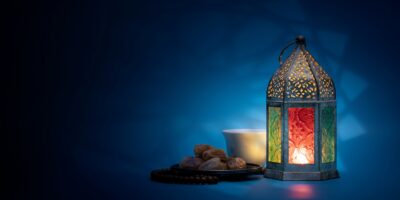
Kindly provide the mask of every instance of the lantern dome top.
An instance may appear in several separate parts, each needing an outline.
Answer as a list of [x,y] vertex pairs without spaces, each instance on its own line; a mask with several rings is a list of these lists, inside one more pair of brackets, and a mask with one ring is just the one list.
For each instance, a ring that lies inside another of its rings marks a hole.
[[334,83],[332,79],[322,67],[318,64],[314,58],[306,49],[305,37],[299,36],[295,39],[296,46],[288,58],[283,62],[270,80],[267,90],[267,96],[269,100],[290,101],[302,101],[335,100],[336,98]]

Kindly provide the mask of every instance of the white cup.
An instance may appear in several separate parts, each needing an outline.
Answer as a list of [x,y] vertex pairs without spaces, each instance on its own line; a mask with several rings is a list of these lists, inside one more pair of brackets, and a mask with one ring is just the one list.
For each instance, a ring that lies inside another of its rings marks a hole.
[[264,165],[266,158],[266,129],[230,129],[228,130],[223,130],[223,134],[225,138],[228,156],[233,157],[239,157],[243,159],[248,163],[251,163],[260,165]]

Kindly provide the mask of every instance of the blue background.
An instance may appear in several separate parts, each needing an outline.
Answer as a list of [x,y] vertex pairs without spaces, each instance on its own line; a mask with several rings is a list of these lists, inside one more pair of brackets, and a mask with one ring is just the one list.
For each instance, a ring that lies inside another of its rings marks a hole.
[[[398,90],[399,15],[396,5],[385,1],[374,2],[306,1],[166,1],[150,0],[146,1],[61,1],[15,2],[10,20],[11,60],[9,101],[17,103],[4,109],[11,111],[9,118],[15,119],[16,132],[8,137],[12,162],[18,171],[13,175],[13,182],[18,184],[15,196],[30,199],[184,199],[288,199],[308,199],[395,198],[399,177],[399,167]],[[265,87],[278,66],[277,58],[281,49],[299,34],[305,35],[310,52],[333,78],[336,84],[338,111],[338,168],[341,174],[341,179],[319,182],[285,182],[261,178],[243,182],[224,182],[217,185],[198,186],[161,184],[149,181],[149,173],[152,169],[168,167],[186,155],[190,155],[194,144],[205,143],[220,147],[226,147],[221,130],[231,128],[265,128]]]

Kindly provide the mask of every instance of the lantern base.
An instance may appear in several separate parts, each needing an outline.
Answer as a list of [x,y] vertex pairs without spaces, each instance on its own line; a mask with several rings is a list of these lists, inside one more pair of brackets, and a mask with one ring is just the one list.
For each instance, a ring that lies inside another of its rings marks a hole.
[[264,178],[269,178],[281,180],[298,180],[296,181],[305,180],[325,180],[330,179],[339,178],[339,174],[337,170],[326,171],[320,172],[286,172],[278,170],[269,169],[265,169]]

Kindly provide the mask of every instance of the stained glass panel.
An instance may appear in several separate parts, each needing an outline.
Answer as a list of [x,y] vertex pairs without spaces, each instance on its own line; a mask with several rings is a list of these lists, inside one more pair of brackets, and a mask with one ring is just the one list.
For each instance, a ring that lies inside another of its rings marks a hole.
[[268,107],[268,157],[268,161],[270,162],[281,163],[281,133],[281,111],[280,107]]
[[288,108],[289,120],[288,124],[289,128],[289,164],[313,164],[314,162],[314,108]]
[[335,158],[335,139],[334,135],[335,127],[335,111],[334,107],[326,107],[322,109],[321,118],[322,143],[322,163],[325,163],[334,162]]

